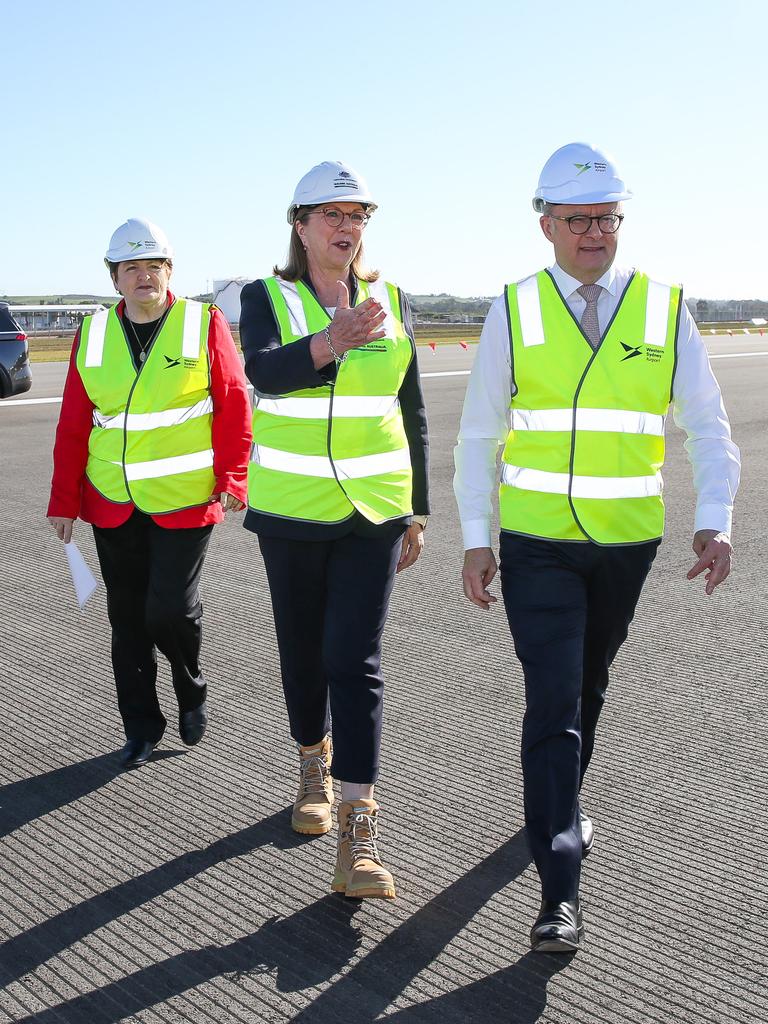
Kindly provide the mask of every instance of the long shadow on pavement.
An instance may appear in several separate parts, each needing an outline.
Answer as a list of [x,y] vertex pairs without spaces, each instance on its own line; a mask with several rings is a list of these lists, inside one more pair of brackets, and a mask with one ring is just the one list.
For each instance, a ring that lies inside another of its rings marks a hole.
[[204,848],[183,854],[141,875],[129,879],[51,917],[20,934],[0,944],[0,984],[7,984],[30,972],[54,955],[119,917],[143,905],[223,861],[246,854],[270,843],[282,849],[303,844],[308,839],[290,831],[290,809],[287,808],[232,835],[224,837]]
[[547,986],[550,979],[572,961],[573,955],[543,955],[529,952],[513,964],[485,978],[443,995],[387,1016],[386,1024],[448,1024],[454,1022],[465,1024],[488,1024],[495,1021],[502,1021],[506,1024],[532,1024],[539,1020],[547,1005]]
[[[432,963],[492,896],[520,875],[531,862],[524,829],[517,834],[438,895],[391,933],[359,962],[292,1019],[292,1024],[326,1024],[341,1019],[354,1020],[356,1024],[369,1024],[377,1019],[418,975]],[[396,1014],[399,1019],[452,1022],[505,1020],[509,1024],[525,1024],[537,1020],[546,1002],[546,985],[551,975],[572,958],[540,957],[531,961],[532,954],[527,954],[517,963],[475,983]],[[510,929],[516,932],[520,926],[513,905],[510,910]],[[528,989],[528,999],[521,998],[521,985]]]
[[[231,976],[276,971],[278,991],[298,991],[331,978],[353,957],[361,938],[351,919],[360,904],[342,897],[329,896],[287,918],[269,920],[256,932],[221,947],[212,946],[185,952],[124,977],[97,990],[41,1012],[18,1024],[52,1024],[56,1022],[111,1024],[223,975]],[[344,1019],[363,1024],[374,1021],[425,967],[430,965],[494,894],[518,877],[531,862],[522,830],[405,921],[293,1019],[296,1024],[328,1024]],[[537,1020],[545,1004],[548,978],[565,963],[549,956],[532,963],[530,955],[487,978],[398,1014],[424,1015],[423,1020],[467,1021],[467,1011],[492,1008],[493,1018],[523,1024]],[[252,827],[257,830],[286,829],[286,811]],[[192,865],[200,871],[218,843],[199,854],[200,862]],[[181,861],[197,855],[186,855],[174,869],[187,877]],[[158,874],[157,892],[169,888]],[[229,849],[237,837],[219,842]]]
[[[119,752],[111,752],[0,787],[0,838],[32,821],[94,792],[111,781],[120,773]],[[182,751],[165,750],[154,753],[153,762],[176,756],[184,756]]]
[[[97,990],[19,1020],[17,1024],[107,1024],[130,1019],[143,1010],[197,987],[219,976],[233,975],[236,982],[239,976],[277,971],[277,988],[282,991],[293,991],[318,985],[342,969],[353,956],[360,942],[360,932],[350,923],[359,904],[330,895],[284,919],[270,918],[257,932],[222,946],[211,946],[184,952],[124,977]],[[249,993],[243,995],[244,1008],[252,1009],[253,996]],[[233,1009],[237,1002],[229,992],[226,1006]],[[244,1019],[233,1013],[232,1019]]]

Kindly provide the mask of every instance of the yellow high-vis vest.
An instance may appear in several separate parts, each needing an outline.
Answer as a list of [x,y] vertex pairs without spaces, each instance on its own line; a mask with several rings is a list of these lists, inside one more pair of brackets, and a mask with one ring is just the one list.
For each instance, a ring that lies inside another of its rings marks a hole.
[[211,306],[178,298],[169,309],[162,327],[147,351],[146,359],[137,372],[124,331],[115,308],[84,318],[75,362],[94,409],[86,476],[94,487],[108,500],[119,503],[133,502],[139,510],[152,514],[168,513],[202,504],[211,496],[214,486],[212,435],[212,404],[207,340]]
[[[409,449],[398,398],[399,390],[414,355],[413,343],[404,328],[397,287],[383,282],[358,282],[357,305],[373,295],[386,311],[385,337],[348,352],[339,366],[335,382],[282,395],[254,394],[253,447],[248,476],[248,502],[251,509],[273,516],[331,524],[348,518],[356,508],[365,518],[376,524],[412,513],[412,471]],[[264,281],[284,346],[326,328],[331,318],[306,285],[274,277]]]
[[680,287],[661,284],[636,271],[631,278],[600,346],[594,350],[546,270],[506,288],[513,378],[516,390],[512,398],[510,430],[503,450],[499,496],[501,530],[554,540],[591,541],[603,545],[634,544],[662,537],[664,526],[661,469],[665,455],[664,428],[671,397],[682,292]]

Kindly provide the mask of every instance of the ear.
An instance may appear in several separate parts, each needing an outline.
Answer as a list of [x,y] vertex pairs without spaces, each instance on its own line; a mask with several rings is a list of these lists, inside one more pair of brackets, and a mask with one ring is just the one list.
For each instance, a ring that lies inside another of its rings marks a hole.
[[306,247],[304,240],[304,226],[302,222],[297,219],[294,223],[294,228],[298,237],[300,242],[305,249]]
[[554,242],[553,231],[553,223],[550,217],[546,215],[542,215],[539,222],[543,233],[548,240],[553,243]]

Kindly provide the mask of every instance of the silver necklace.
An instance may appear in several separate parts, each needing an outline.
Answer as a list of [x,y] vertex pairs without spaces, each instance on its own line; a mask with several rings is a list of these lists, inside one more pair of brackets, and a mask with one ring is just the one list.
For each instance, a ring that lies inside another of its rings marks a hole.
[[130,326],[133,337],[140,350],[139,359],[142,364],[146,361],[148,349],[154,341],[161,327],[164,316],[164,314],[158,321],[150,337],[146,343],[142,344],[135,326],[133,322],[126,316],[124,319]]

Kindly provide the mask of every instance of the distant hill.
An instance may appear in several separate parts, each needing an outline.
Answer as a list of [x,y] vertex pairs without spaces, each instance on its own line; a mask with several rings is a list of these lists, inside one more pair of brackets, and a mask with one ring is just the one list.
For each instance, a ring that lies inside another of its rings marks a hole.
[[409,294],[408,298],[417,320],[422,322],[435,321],[481,322],[485,317],[495,297],[459,297],[444,293],[438,294]]

